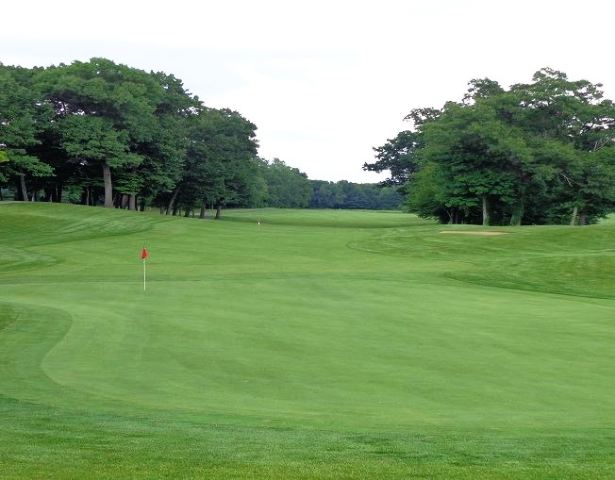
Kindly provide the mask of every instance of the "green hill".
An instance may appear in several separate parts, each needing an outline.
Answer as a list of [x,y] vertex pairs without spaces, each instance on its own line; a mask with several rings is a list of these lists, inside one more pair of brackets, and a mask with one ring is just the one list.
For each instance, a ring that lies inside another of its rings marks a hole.
[[[581,228],[557,227],[486,228],[436,225],[406,214],[387,212],[256,210],[229,212],[226,219],[215,222],[65,205],[7,203],[0,206],[0,477],[5,478],[405,478],[613,478],[615,474],[615,384],[612,379],[615,351],[615,222]],[[143,292],[139,251],[144,244],[150,251],[147,292]]]

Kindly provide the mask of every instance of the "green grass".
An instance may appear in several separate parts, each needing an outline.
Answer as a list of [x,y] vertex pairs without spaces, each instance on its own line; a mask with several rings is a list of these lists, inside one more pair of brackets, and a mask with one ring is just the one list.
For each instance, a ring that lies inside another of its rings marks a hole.
[[[483,231],[482,227],[440,226],[397,212],[247,210],[228,212],[223,221],[204,221],[63,205],[0,203],[0,478],[17,478],[302,478],[606,479],[615,477],[615,221],[583,228],[559,227],[498,228],[502,236],[442,235],[445,230]],[[139,250],[144,243],[150,248],[148,291],[142,292]]]

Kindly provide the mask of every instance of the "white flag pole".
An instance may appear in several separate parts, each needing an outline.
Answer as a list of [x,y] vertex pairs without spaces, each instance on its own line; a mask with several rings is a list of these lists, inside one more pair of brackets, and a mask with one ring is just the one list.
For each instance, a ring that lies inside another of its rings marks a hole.
[[146,259],[143,259],[143,290],[145,293],[146,289]]

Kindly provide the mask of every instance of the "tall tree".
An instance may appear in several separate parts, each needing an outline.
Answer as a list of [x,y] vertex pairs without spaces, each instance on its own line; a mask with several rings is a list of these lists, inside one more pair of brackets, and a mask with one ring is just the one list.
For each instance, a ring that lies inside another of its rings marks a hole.
[[515,166],[525,165],[530,157],[527,146],[517,130],[507,125],[498,117],[498,113],[489,102],[479,102],[470,107],[454,103],[448,103],[439,119],[425,126],[423,133],[425,142],[423,153],[425,161],[438,164],[447,171],[448,180],[457,187],[450,191],[444,205],[452,210],[451,216],[460,215],[462,219],[471,220],[479,210],[482,225],[487,225],[491,222],[492,214],[496,208],[501,212],[508,210],[516,197],[515,187],[517,183]]
[[[605,195],[593,196],[595,201],[588,201],[586,196],[589,191],[595,191],[595,185],[605,182],[609,183],[615,178],[612,170],[615,135],[615,107],[612,101],[603,98],[602,85],[583,80],[570,81],[565,73],[544,67],[533,75],[533,83],[513,85],[511,92],[518,100],[517,122],[525,129],[539,153],[543,153],[545,144],[550,145],[549,149],[555,153],[543,161],[555,171],[555,179],[552,186],[559,194],[553,208],[558,211],[564,204],[568,205],[571,224],[606,214],[612,206],[605,202],[611,189],[602,189]],[[598,204],[602,205],[599,214],[596,210]]]
[[154,134],[148,142],[142,142],[136,147],[139,154],[144,158],[132,178],[137,177],[141,182],[139,192],[144,204],[157,197],[162,198],[172,196],[173,191],[183,175],[189,141],[189,134],[191,121],[203,112],[203,106],[197,97],[191,95],[185,88],[182,81],[173,75],[162,72],[151,72],[152,77],[162,88],[163,94],[156,106],[155,114],[156,122],[153,126]]
[[298,208],[304,208],[308,206],[312,193],[312,187],[305,173],[301,172],[299,169],[288,166],[285,162],[275,157],[272,162],[263,161],[262,166],[262,173],[267,186],[267,205],[273,207]]
[[615,193],[611,185],[615,184],[615,110],[612,102],[603,98],[601,87],[586,80],[570,81],[564,73],[544,68],[534,75],[532,83],[515,85],[507,91],[490,79],[471,80],[468,91],[461,102],[448,102],[441,111],[413,111],[414,130],[400,133],[400,138],[417,138],[411,149],[399,142],[391,142],[379,150],[391,161],[381,166],[399,168],[399,159],[404,158],[411,152],[414,170],[405,169],[406,177],[394,173],[391,177],[407,178],[408,208],[424,216],[435,216],[442,221],[457,222],[512,224],[564,222],[566,217],[574,224],[594,221],[615,208]]
[[189,135],[189,144],[182,178],[177,184],[166,209],[168,213],[173,213],[179,203],[189,211],[197,205],[201,206],[203,212],[206,204],[213,205],[216,209],[216,218],[220,217],[224,205],[239,205],[247,203],[249,196],[253,191],[251,179],[258,171],[254,162],[257,146],[255,135],[256,126],[232,110],[204,108],[199,114],[192,119]]
[[144,161],[138,146],[154,139],[157,123],[155,115],[156,107],[163,95],[163,88],[147,73],[100,58],[95,58],[87,62],[75,62],[69,66],[63,65],[40,72],[37,78],[38,87],[53,109],[59,126],[63,145],[71,159],[83,165],[98,165],[103,176],[105,192],[105,207],[113,207],[113,171],[123,168],[132,168]]
[[419,168],[420,162],[419,153],[422,146],[421,132],[405,130],[401,132],[394,138],[387,141],[384,145],[374,148],[377,160],[373,163],[365,163],[362,168],[367,171],[373,171],[379,173],[389,170],[390,175],[382,184],[389,185],[403,186],[409,181],[411,177]]
[[14,179],[18,181],[21,200],[28,200],[27,178],[50,176],[53,172],[52,168],[33,154],[33,150],[40,142],[38,137],[47,124],[49,112],[39,101],[32,87],[32,81],[33,71],[28,69],[0,65],[0,125],[0,145],[3,149],[6,160],[0,166],[0,177],[5,180]]

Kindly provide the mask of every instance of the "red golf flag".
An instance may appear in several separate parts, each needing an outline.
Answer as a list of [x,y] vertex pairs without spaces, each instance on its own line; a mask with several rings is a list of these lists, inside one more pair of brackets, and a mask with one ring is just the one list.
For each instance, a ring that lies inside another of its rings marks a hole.
[[149,256],[148,250],[144,247],[143,246],[140,257],[142,260],[146,260]]

